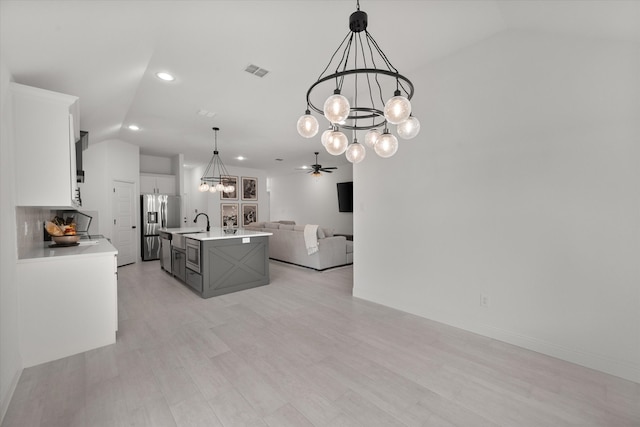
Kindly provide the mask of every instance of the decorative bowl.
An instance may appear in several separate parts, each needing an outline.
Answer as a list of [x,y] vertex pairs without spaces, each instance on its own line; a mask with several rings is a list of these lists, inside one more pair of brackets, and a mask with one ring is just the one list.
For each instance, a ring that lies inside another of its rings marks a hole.
[[235,234],[237,231],[237,229],[233,228],[231,229],[225,228],[224,231],[225,234]]
[[51,236],[52,239],[56,244],[61,245],[70,245],[76,243],[80,240],[81,235],[64,235],[62,236]]

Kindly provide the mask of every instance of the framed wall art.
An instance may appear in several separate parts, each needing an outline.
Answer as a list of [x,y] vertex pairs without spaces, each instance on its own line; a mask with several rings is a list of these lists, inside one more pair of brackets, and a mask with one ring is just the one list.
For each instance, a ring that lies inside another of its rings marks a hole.
[[242,203],[242,227],[246,226],[254,222],[257,222],[258,218],[258,205],[253,203]]
[[238,176],[222,176],[223,183],[226,185],[233,185],[235,189],[234,191],[229,193],[221,192],[220,195],[221,200],[238,200],[238,195],[239,191],[238,186]]
[[253,201],[258,201],[257,188],[257,178],[249,177],[242,177],[242,200]]
[[222,203],[221,206],[221,227],[225,227],[229,224],[236,229],[239,225],[238,216],[238,203]]

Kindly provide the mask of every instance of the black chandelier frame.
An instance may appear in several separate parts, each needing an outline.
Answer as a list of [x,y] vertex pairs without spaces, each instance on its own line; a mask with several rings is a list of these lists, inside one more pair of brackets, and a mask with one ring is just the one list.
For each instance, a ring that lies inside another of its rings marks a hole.
[[[320,86],[327,87],[324,83],[335,79],[334,94],[340,94],[346,77],[353,75],[355,80],[354,99],[355,105],[350,108],[349,114],[344,123],[332,123],[332,125],[349,130],[369,130],[386,126],[387,122],[383,110],[376,107],[372,89],[372,80],[377,84],[382,108],[385,106],[379,76],[394,78],[396,89],[393,96],[401,95],[401,87],[406,95],[406,99],[411,100],[414,94],[414,85],[408,78],[399,73],[397,69],[392,65],[371,34],[367,31],[368,19],[366,12],[360,10],[359,0],[357,0],[357,10],[350,15],[349,22],[350,30],[331,57],[329,62],[316,82],[310,86],[306,94],[307,110],[312,110],[324,116],[324,110],[313,103],[311,94]],[[369,92],[370,106],[358,106],[358,75],[365,75]],[[333,73],[325,76],[325,72],[329,69],[337,54],[343,48],[340,59]],[[368,67],[365,46],[360,33],[365,33],[366,46],[369,51],[371,64],[374,68]],[[374,56],[375,51],[387,68],[377,68]],[[358,57],[360,53],[365,68],[358,68]],[[347,69],[353,48],[353,68]],[[371,124],[361,123],[369,119],[373,120]],[[353,124],[346,123],[351,120]]]
[[[215,133],[215,138],[213,155],[207,166],[203,175],[200,179],[202,183],[211,183],[214,185],[221,182],[225,187],[234,183],[224,165],[219,155],[217,144],[217,133],[220,129],[216,127],[211,128]],[[215,176],[216,168],[219,172],[218,176]],[[213,176],[206,176],[210,171]]]

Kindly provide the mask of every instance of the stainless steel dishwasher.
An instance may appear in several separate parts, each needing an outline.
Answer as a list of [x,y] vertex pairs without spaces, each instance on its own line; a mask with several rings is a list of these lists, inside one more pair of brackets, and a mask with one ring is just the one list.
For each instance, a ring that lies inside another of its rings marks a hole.
[[172,274],[172,262],[171,249],[172,233],[161,231],[159,232],[161,245],[160,254],[160,260],[161,268],[170,274]]

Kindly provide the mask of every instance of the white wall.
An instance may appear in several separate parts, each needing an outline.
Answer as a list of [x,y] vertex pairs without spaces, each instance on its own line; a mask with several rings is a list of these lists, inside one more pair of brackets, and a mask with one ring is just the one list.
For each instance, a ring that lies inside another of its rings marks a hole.
[[18,285],[16,281],[16,265],[17,255],[14,180],[12,115],[11,100],[9,92],[9,83],[12,79],[4,61],[0,60],[0,233],[1,237],[0,242],[0,394],[0,424],[4,416],[22,370],[22,360],[19,352],[18,303]]
[[[334,229],[336,233],[353,234],[353,213],[338,212],[337,183],[353,181],[353,168],[351,164],[341,165],[331,174],[324,173],[321,177],[315,178],[304,172],[282,176],[270,177],[271,220],[294,220],[298,224],[316,224]],[[330,160],[325,160],[323,164],[330,164]],[[367,156],[373,156],[370,151]],[[370,160],[366,157],[364,162]],[[327,157],[333,157],[325,153]]]
[[[221,200],[219,193],[202,193],[197,190],[200,183],[200,178],[204,172],[206,165],[193,168],[184,169],[185,180],[183,197],[186,202],[186,222],[184,225],[188,227],[194,226],[193,219],[196,215],[196,211],[206,213],[209,217],[211,226],[221,226],[221,221],[220,204],[225,203],[238,204],[238,209],[241,213],[242,204],[247,203],[258,203],[258,217],[260,221],[265,221],[269,220],[269,205],[270,207],[269,195],[266,190],[267,175],[265,171],[255,169],[225,166],[230,176],[236,176],[238,179],[238,190],[240,189],[242,177],[252,177],[258,179],[258,201],[244,201],[241,196],[241,192],[238,191],[238,200]],[[199,226],[207,224],[201,216],[198,221]]]
[[[415,72],[406,72],[415,82],[414,112],[422,124],[422,132],[414,141],[402,142],[397,156],[387,160],[368,158],[354,173],[355,234],[354,295],[633,380],[640,382],[640,162],[640,49],[637,45],[508,31]],[[480,307],[480,293],[489,296],[489,308]]]
[[174,167],[172,163],[172,159],[168,157],[155,156],[147,155],[139,155],[140,165],[140,172],[143,173],[170,174],[174,174]]
[[[112,207],[113,187],[114,180],[134,183],[135,189],[134,194],[139,194],[139,180],[140,170],[139,147],[121,140],[108,140],[97,143],[90,143],[88,148],[83,154],[83,166],[86,174],[85,183],[81,184],[81,189],[83,204],[82,210],[94,210],[99,212],[99,233],[111,238],[113,230],[113,211]],[[135,217],[139,217],[139,199],[135,197]],[[140,250],[138,243],[138,256]],[[138,233],[141,227],[137,227]],[[137,241],[141,240],[139,235]]]

